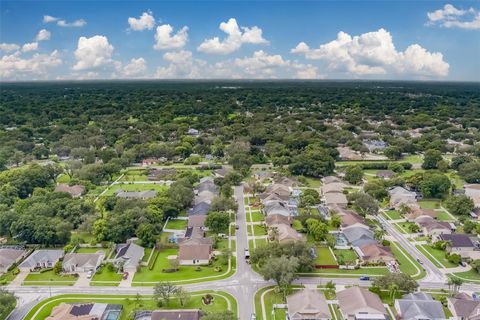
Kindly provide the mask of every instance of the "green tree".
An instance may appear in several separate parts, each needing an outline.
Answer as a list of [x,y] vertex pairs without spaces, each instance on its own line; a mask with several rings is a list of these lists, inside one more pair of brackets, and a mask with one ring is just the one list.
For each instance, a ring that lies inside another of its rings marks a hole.
[[160,307],[164,306],[168,307],[170,302],[170,299],[177,293],[178,289],[179,288],[169,282],[160,282],[155,285],[154,290],[154,298],[157,302],[157,306]]
[[303,207],[308,207],[312,206],[317,205],[320,203],[320,197],[319,192],[313,189],[305,189],[300,196],[300,206]]
[[281,291],[282,291],[284,299],[291,284],[296,277],[296,273],[299,266],[299,262],[298,258],[294,257],[288,257],[282,254],[282,256],[270,259],[265,264],[259,271],[265,280],[274,280]]
[[446,207],[452,214],[462,216],[466,216],[470,214],[474,208],[474,204],[472,199],[469,197],[465,195],[462,195],[458,196],[451,196],[446,200],[445,205]]
[[383,153],[387,157],[391,160],[396,160],[400,159],[402,155],[401,151],[398,147],[394,146],[390,146],[386,148]]
[[220,233],[227,233],[230,222],[230,217],[228,213],[224,212],[210,212],[207,216],[205,223],[205,227],[206,225],[212,232],[217,234]]
[[420,183],[420,190],[425,198],[440,198],[446,195],[450,190],[451,184],[450,180],[446,175],[439,173],[425,173],[421,182]]
[[443,160],[442,155],[440,151],[434,149],[430,149],[425,152],[424,156],[424,160],[422,164],[422,168],[425,169],[437,169],[439,161]]
[[359,166],[348,166],[346,170],[344,179],[350,183],[353,184],[359,184],[361,181],[362,183],[363,175],[363,171],[361,167]]
[[328,225],[318,220],[313,218],[310,218],[306,220],[307,232],[312,236],[315,241],[322,241],[326,240],[326,236],[328,235]]
[[410,293],[416,290],[417,287],[419,286],[417,282],[408,275],[403,273],[390,273],[380,277],[376,277],[373,282],[373,286],[379,288],[383,290],[389,290],[392,284],[397,285],[399,291],[402,291]]

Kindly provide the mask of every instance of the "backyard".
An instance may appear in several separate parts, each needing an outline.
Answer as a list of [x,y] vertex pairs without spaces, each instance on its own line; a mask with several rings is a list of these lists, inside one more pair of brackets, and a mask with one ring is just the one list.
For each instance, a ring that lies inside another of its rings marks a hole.
[[338,262],[338,264],[343,265],[353,265],[355,264],[358,257],[357,256],[354,250],[350,249],[338,249],[334,250],[334,252]]
[[331,251],[329,247],[319,246],[317,246],[316,249],[317,257],[315,261],[316,266],[317,265],[337,265],[337,262]]
[[165,229],[181,230],[185,230],[186,229],[188,224],[188,220],[184,219],[170,219],[165,227]]
[[133,184],[125,183],[123,184],[116,184],[109,188],[107,192],[103,195],[106,196],[110,196],[114,195],[117,191],[121,190],[126,191],[142,191],[155,190],[159,192],[166,191],[168,188],[168,186],[160,184]]

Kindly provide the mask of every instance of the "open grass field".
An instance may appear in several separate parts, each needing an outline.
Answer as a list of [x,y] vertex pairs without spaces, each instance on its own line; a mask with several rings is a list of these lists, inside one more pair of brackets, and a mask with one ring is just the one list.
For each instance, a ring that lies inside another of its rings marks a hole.
[[[133,285],[142,285],[151,286],[160,281],[166,281],[182,283],[182,284],[186,283],[204,281],[208,281],[208,279],[200,279],[207,277],[213,277],[217,280],[227,276],[233,273],[235,264],[234,258],[232,258],[232,268],[227,275],[228,265],[222,265],[218,262],[214,262],[210,265],[200,266],[179,266],[177,272],[163,272],[163,270],[173,269],[168,259],[168,256],[173,256],[178,254],[178,249],[173,248],[161,249],[152,270],[151,270],[146,266],[142,266],[139,272],[135,273],[133,281]],[[221,268],[221,271],[215,271],[215,267]]]
[[[138,300],[135,295],[118,297],[117,295],[75,295],[71,294],[52,297],[43,301],[38,304],[26,315],[25,320],[45,319],[51,312],[53,308],[63,302],[68,303],[96,302],[100,303],[121,304],[123,309],[120,320],[125,320],[130,319],[134,311],[138,309],[149,310],[160,309],[152,296],[140,296]],[[201,309],[207,312],[217,312],[229,309],[237,315],[237,304],[235,299],[227,293],[219,291],[200,291],[192,292],[191,298],[185,306],[181,307],[177,299],[172,299],[169,305],[166,309],[177,309],[181,308],[190,309]],[[208,293],[214,295],[215,298],[210,305],[203,304],[201,297]]]
[[102,266],[94,275],[91,282],[91,285],[100,285],[100,286],[104,285],[117,286],[120,282],[122,279],[122,274],[119,274],[115,271],[110,271],[104,266]]
[[155,190],[159,192],[167,191],[168,187],[168,186],[157,184],[131,184],[125,183],[127,184],[118,184],[114,185],[110,188],[108,190],[104,195],[105,197],[108,196],[114,195],[118,190],[129,191],[142,191]]
[[423,200],[417,201],[422,209],[436,209],[440,208],[441,204],[441,201],[437,199],[427,199]]

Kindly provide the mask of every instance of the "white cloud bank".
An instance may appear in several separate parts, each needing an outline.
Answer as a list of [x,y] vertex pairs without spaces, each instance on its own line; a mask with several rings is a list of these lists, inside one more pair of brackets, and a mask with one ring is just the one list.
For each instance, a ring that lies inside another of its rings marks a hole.
[[67,22],[66,20],[56,17],[48,15],[44,15],[43,19],[43,23],[51,23],[56,22],[57,25],[61,27],[82,27],[86,25],[86,21],[83,19],[79,19],[71,22]]
[[239,27],[235,18],[231,18],[226,22],[222,22],[219,27],[221,31],[225,32],[227,35],[226,39],[221,40],[217,37],[204,40],[197,48],[198,51],[210,54],[216,54],[223,55],[231,53],[239,49],[244,44],[266,44],[269,42],[263,38],[262,30],[256,26],[251,27]]
[[443,8],[427,13],[427,19],[428,17],[427,25],[431,26],[436,25],[447,28],[454,28],[467,29],[471,30],[480,29],[480,12],[473,8],[466,10],[457,8],[450,4],[446,4]]
[[48,30],[44,29],[41,29],[36,36],[36,41],[45,41],[50,39],[51,35],[51,34]]
[[3,56],[0,60],[0,78],[20,79],[24,76],[28,75],[30,80],[30,75],[35,75],[41,77],[48,77],[47,70],[58,66],[62,64],[58,51],[55,50],[49,54],[41,54],[35,53],[31,58],[23,58],[20,51],[15,52],[14,54]]
[[9,52],[15,51],[19,49],[20,47],[19,45],[12,43],[0,43],[0,51]]
[[154,46],[155,50],[178,49],[183,48],[186,44],[188,40],[188,28],[189,27],[185,26],[179,30],[173,35],[173,27],[167,24],[156,27],[155,40],[156,42]]
[[33,42],[31,43],[27,43],[22,46],[22,52],[26,52],[35,51],[38,49],[38,42]]
[[79,71],[104,66],[113,62],[112,55],[114,48],[108,41],[108,37],[97,35],[89,38],[85,37],[79,37],[77,48],[74,54],[77,61],[75,65],[73,66],[73,70]]
[[443,60],[443,54],[436,52],[431,53],[417,44],[412,44],[403,52],[397,51],[394,45],[392,37],[390,33],[384,29],[380,29],[377,31],[365,33],[358,36],[351,36],[343,31],[339,32],[336,39],[332,41],[321,45],[317,48],[310,48],[305,42],[301,42],[290,52],[303,55],[306,59],[313,60],[323,60],[327,62],[329,69],[359,76],[363,75],[404,74],[415,76],[427,77],[448,76],[449,64]]
[[146,29],[151,30],[152,30],[155,25],[155,20],[151,11],[147,11],[149,12],[143,12],[141,16],[138,19],[133,17],[129,17],[128,20],[129,27],[131,30],[138,31],[142,31]]

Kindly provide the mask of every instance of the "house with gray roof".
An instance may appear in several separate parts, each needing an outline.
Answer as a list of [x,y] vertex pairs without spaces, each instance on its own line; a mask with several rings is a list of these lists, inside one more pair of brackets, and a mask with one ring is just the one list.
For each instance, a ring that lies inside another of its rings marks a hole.
[[30,271],[47,268],[52,268],[55,264],[57,262],[62,258],[64,254],[64,250],[36,250],[27,258],[20,264],[18,268],[22,271]]
[[367,226],[361,225],[357,225],[345,228],[341,231],[350,244],[354,247],[359,247],[368,244],[372,243],[376,243],[373,232]]
[[287,319],[292,320],[328,320],[332,319],[324,294],[320,290],[314,289],[302,289],[287,297]]
[[0,275],[8,271],[13,264],[17,263],[26,255],[26,251],[22,248],[12,248],[7,247],[3,248],[0,248]]
[[133,243],[117,244],[115,250],[116,254],[114,260],[114,265],[121,269],[125,272],[136,272],[138,267],[139,266],[144,255],[144,248],[132,242]]
[[128,191],[118,190],[116,193],[116,197],[121,198],[127,199],[131,199],[144,200],[154,198],[158,195],[156,190],[135,191]]
[[104,257],[104,254],[94,253],[70,253],[66,254],[62,262],[62,268],[64,272],[69,273],[85,272],[94,271],[99,267]]
[[210,204],[206,202],[200,202],[190,209],[188,210],[188,214],[189,216],[200,215],[207,215],[210,209]]
[[349,320],[386,320],[388,312],[380,299],[376,294],[371,292],[367,289],[354,286],[337,293],[338,304],[341,312],[344,319]]
[[394,305],[395,308],[400,319],[405,320],[445,320],[446,318],[443,308],[442,303],[439,301],[434,300],[430,294],[423,292],[416,292],[414,293],[410,293],[403,296],[402,299],[396,299]]
[[280,201],[278,201],[273,200],[265,203],[264,204],[264,211],[266,215],[278,214],[286,216],[290,216],[290,211],[286,205],[286,204]]
[[460,293],[452,297],[448,297],[447,300],[449,310],[451,311],[453,316],[452,318],[456,320],[476,320],[480,319],[480,300],[473,299],[472,297],[465,293]]

